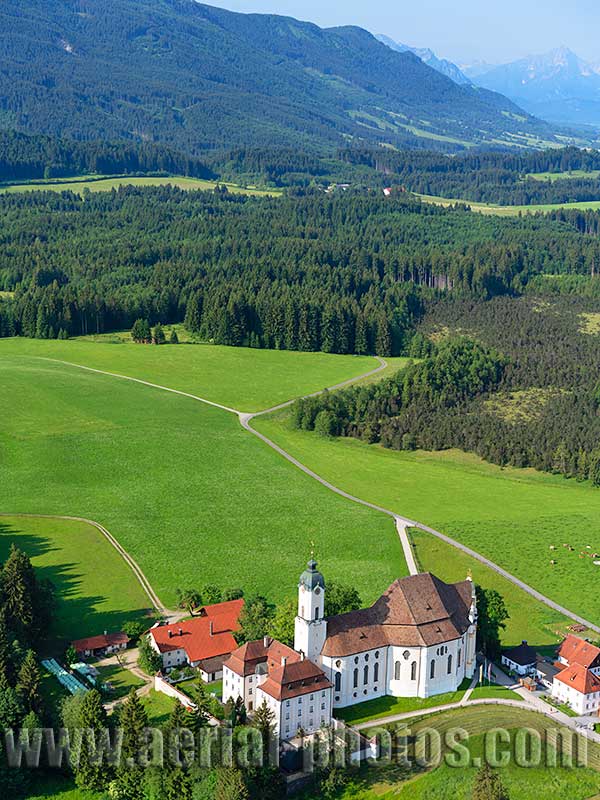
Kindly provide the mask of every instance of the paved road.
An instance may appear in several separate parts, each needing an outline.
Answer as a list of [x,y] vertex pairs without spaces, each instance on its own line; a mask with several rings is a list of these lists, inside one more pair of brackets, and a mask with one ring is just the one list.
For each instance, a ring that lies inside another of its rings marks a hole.
[[[408,536],[400,532],[408,527],[415,527],[432,535],[463,552],[483,564],[550,608],[600,634],[600,626],[576,614],[542,594],[489,559],[450,537],[428,526],[403,516],[391,510],[362,499],[334,485],[305,465],[266,436],[252,427],[252,422],[255,418],[291,405],[295,400],[291,400],[260,412],[245,413],[192,394],[161,385],[128,376],[110,372],[56,359],[40,358],[46,360],[129,381],[183,396],[237,415],[243,428],[255,436],[296,467],[331,491],[351,501],[375,510],[392,518],[397,528],[409,570],[417,570]],[[387,365],[384,359],[378,358],[379,366],[369,372],[307,396],[317,396],[325,391],[336,389],[364,379],[385,369]],[[147,585],[146,591],[152,591],[149,583],[139,568],[131,558],[105,529],[92,522],[105,534],[134,568],[139,580],[143,579]]]

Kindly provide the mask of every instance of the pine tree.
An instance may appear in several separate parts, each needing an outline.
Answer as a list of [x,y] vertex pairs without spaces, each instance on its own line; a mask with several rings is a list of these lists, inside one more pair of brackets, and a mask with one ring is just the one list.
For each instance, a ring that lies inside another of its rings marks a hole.
[[119,796],[122,800],[142,800],[144,796],[144,788],[143,784],[144,768],[138,763],[140,746],[142,746],[144,729],[148,726],[148,716],[141,700],[133,688],[121,709],[120,722],[123,732],[121,759],[115,782],[118,788]]
[[158,345],[164,344],[166,340],[165,334],[162,325],[159,323],[157,323],[152,330],[151,337],[153,344]]
[[95,688],[85,694],[81,704],[78,724],[84,733],[81,745],[79,762],[75,769],[75,777],[78,788],[100,791],[106,788],[112,776],[112,771],[109,765],[103,762],[98,758],[97,745],[102,734],[107,728],[107,715],[102,703],[101,694]]
[[250,796],[241,770],[234,767],[222,767],[217,769],[216,783],[214,796],[215,800],[249,800]]
[[33,638],[35,631],[35,601],[37,585],[34,572],[29,557],[13,544],[2,571],[2,584],[7,626],[28,641]]
[[178,702],[173,709],[169,718],[163,728],[163,733],[164,751],[167,761],[167,765],[178,769],[177,765],[181,758],[179,753],[178,744],[180,733],[184,729],[189,730],[189,722],[188,713],[183,705]]
[[254,712],[252,723],[253,727],[257,729],[261,735],[263,743],[263,757],[265,761],[274,740],[275,718],[275,714],[267,704],[265,699]]
[[42,700],[40,692],[41,679],[41,675],[34,651],[29,649],[19,671],[17,685],[17,691],[26,709],[37,713],[41,711]]
[[15,675],[14,663],[11,657],[11,648],[9,638],[9,633],[7,628],[5,611],[2,607],[0,610],[0,677],[4,676],[11,685],[14,681]]
[[0,676],[0,729],[9,728],[16,728],[23,715],[23,707],[15,689],[10,686],[5,676]]
[[177,332],[175,328],[172,328],[170,333],[169,342],[171,344],[178,344],[179,340]]
[[200,330],[202,322],[202,299],[200,293],[193,293],[190,297],[187,303],[184,324],[185,328],[191,333],[198,333]]

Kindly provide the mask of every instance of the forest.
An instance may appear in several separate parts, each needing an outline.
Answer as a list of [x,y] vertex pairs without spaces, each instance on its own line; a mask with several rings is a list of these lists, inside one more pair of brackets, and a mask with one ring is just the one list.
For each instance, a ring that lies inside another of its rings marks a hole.
[[[460,153],[452,157],[434,152],[407,150],[349,148],[338,151],[338,158],[350,165],[374,169],[380,174],[385,185],[398,186],[416,193],[504,205],[525,205],[578,202],[600,199],[600,176],[587,176],[568,173],[593,173],[600,169],[600,152],[568,147],[541,151],[508,152],[504,150]],[[538,179],[530,176],[545,173],[566,175],[564,180]]]
[[0,182],[21,181],[58,178],[91,174],[155,173],[159,172],[203,178],[214,178],[214,173],[201,162],[163,146],[145,143],[107,142],[80,142],[40,135],[29,135],[9,130],[0,130]]
[[406,352],[425,300],[447,295],[479,299],[526,293],[530,284],[544,279],[585,281],[593,288],[600,261],[597,213],[568,212],[508,219],[473,214],[465,208],[441,209],[404,195],[390,199],[372,191],[329,195],[313,189],[278,198],[255,198],[231,194],[223,189],[191,193],[167,186],[148,188],[125,187],[105,193],[42,192],[0,195],[1,230],[0,235],[0,334],[52,338],[130,328],[138,318],[167,324],[185,320],[189,329],[203,339],[223,344],[347,353],[401,354]]
[[411,346],[411,354],[421,359],[385,382],[369,387],[359,387],[318,398],[296,402],[292,415],[294,426],[329,436],[351,436],[400,450],[460,448],[502,466],[529,467],[600,485],[600,385],[597,378],[597,365],[600,358],[600,336],[594,324],[598,317],[595,303],[578,297],[514,298],[504,296],[483,302],[445,298],[429,304]]

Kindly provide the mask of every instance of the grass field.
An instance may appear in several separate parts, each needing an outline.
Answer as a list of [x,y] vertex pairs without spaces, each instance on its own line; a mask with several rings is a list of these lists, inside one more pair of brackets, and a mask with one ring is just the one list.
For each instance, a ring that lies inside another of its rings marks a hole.
[[457,451],[429,452],[397,452],[349,439],[326,439],[311,433],[292,430],[287,412],[255,419],[255,427],[340,488],[440,530],[480,552],[553,599],[589,619],[597,620],[600,615],[600,594],[581,588],[595,586],[600,576],[600,567],[594,565],[592,555],[600,550],[600,537],[597,524],[600,512],[600,491],[589,485],[534,471],[499,467],[485,462],[475,456]]
[[472,210],[480,213],[501,216],[517,216],[521,214],[544,212],[548,212],[563,208],[569,209],[588,210],[596,210],[600,209],[600,200],[596,201],[584,201],[580,202],[530,205],[525,205],[503,206],[478,202],[462,199],[456,199],[420,194],[416,194],[422,201],[445,207],[456,204],[466,204],[470,206]]
[[526,177],[541,181],[548,181],[553,182],[561,180],[578,179],[598,179],[600,176],[600,170],[584,171],[586,170],[572,170],[567,172],[551,173],[552,172],[533,173],[529,173]]
[[[184,397],[64,365],[15,355],[0,359],[0,405],[12,411],[0,420],[3,480],[0,486],[0,508],[9,511],[83,516],[103,524],[135,558],[163,602],[174,604],[176,588],[210,583],[259,591],[277,599],[294,594],[299,574],[307,559],[314,539],[318,557],[328,577],[356,585],[367,602],[373,599],[406,569],[393,524],[384,516],[341,499],[302,474],[242,428],[235,416]],[[224,385],[212,387],[219,400],[237,401],[243,397],[242,386],[253,387],[253,403],[277,401],[281,387],[275,386],[269,399],[272,373],[260,374],[261,358],[290,355],[253,351],[222,350],[215,374],[224,376]],[[88,583],[80,583],[77,590],[80,596],[109,596],[113,605],[121,602],[113,584],[112,572],[97,558],[97,581],[92,592]],[[162,349],[106,345],[107,350],[134,359],[137,353],[158,352]],[[302,381],[310,381],[310,358]],[[101,345],[78,344],[78,348],[93,350]],[[246,354],[252,366],[238,367]],[[286,392],[293,386],[291,365]],[[316,372],[325,376],[323,365]]]
[[320,390],[376,368],[379,363],[373,358],[364,356],[339,356],[330,354],[236,348],[213,345],[171,345],[155,346],[126,343],[116,344],[83,339],[66,341],[14,338],[0,340],[0,363],[9,362],[11,357],[30,356],[58,359],[137,378],[191,393],[218,403],[248,412],[263,410],[298,396]]
[[[0,560],[5,560],[12,542],[29,554],[40,578],[51,580],[57,589],[56,624],[50,634],[63,642],[102,632],[119,630],[123,623],[143,613],[149,604],[147,596],[133,576],[129,567],[108,541],[93,527],[82,522],[0,516]],[[1,435],[5,499],[0,506],[4,509],[11,505],[10,496],[14,488],[7,470],[6,439]],[[30,491],[35,492],[40,486],[33,486]]]
[[335,710],[335,716],[350,724],[359,724],[389,716],[417,711],[460,702],[471,682],[466,678],[457,691],[444,693],[425,698],[412,697],[400,697],[384,696],[348,707]]
[[410,536],[415,548],[415,556],[421,569],[432,572],[448,582],[462,580],[470,569],[476,584],[496,590],[503,596],[510,616],[501,640],[508,646],[515,646],[525,639],[543,652],[552,652],[571,622],[547,606],[537,601],[512,583],[481,563],[433,536],[418,529],[411,529]]
[[[596,744],[588,745],[588,767],[568,767],[558,758],[558,766],[551,766],[555,751],[552,746],[555,722],[541,714],[518,708],[497,706],[473,706],[439,713],[410,721],[409,736],[426,730],[437,731],[442,738],[458,729],[467,733],[469,738],[463,742],[468,749],[465,762],[459,766],[444,758],[447,750],[443,750],[441,764],[429,769],[414,767],[412,771],[402,764],[381,765],[377,768],[365,767],[350,777],[350,784],[334,795],[337,800],[437,800],[471,800],[473,781],[486,751],[486,733],[500,727],[509,731],[510,741],[499,746],[497,753],[507,752],[509,756],[507,765],[499,769],[502,780],[508,789],[510,798],[518,800],[595,800],[600,782],[600,750]],[[516,733],[518,729],[526,729],[541,734],[541,759],[539,766],[519,766],[515,753]],[[308,794],[311,799],[317,796]]]
[[275,196],[281,194],[281,190],[273,189],[265,190],[253,188],[246,188],[233,184],[180,176],[150,177],[137,177],[125,175],[108,177],[88,176],[81,176],[77,178],[59,179],[47,181],[33,181],[20,184],[10,184],[0,185],[0,193],[8,193],[32,191],[70,191],[81,195],[86,188],[92,191],[109,191],[126,185],[137,186],[162,186],[169,185],[186,190],[213,190],[216,185],[226,185],[229,192],[257,196]]

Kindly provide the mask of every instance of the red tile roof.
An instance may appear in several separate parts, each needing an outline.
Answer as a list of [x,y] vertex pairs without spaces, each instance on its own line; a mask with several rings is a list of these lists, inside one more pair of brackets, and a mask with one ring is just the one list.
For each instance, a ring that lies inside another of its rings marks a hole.
[[553,678],[564,684],[575,689],[576,691],[586,695],[594,693],[600,692],[600,679],[589,670],[580,664],[576,663],[564,669]]
[[600,666],[600,648],[595,646],[581,638],[569,634],[559,648],[558,655],[566,660],[570,665],[575,664],[579,664],[584,667],[588,668]]
[[77,652],[90,651],[118,645],[127,644],[130,640],[128,636],[123,632],[115,632],[117,633],[103,634],[73,641],[71,644]]
[[332,684],[321,669],[309,660],[305,659],[290,663],[286,663],[272,670],[265,681],[259,685],[260,690],[273,697],[277,700],[282,700],[332,688]]
[[281,665],[282,658],[286,658],[288,662],[299,661],[301,657],[296,651],[277,640],[266,637],[262,639],[248,642],[236,649],[224,665],[241,677],[255,674],[256,668],[259,664],[265,664],[267,673]]
[[222,656],[227,656],[238,647],[232,632],[239,628],[239,616],[245,602],[241,599],[204,607],[202,615],[189,620],[153,628],[150,633],[161,653],[184,649],[190,662],[195,662]]

